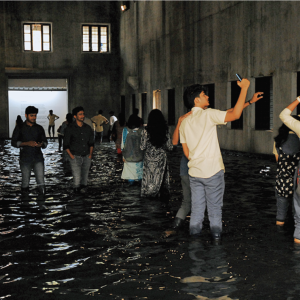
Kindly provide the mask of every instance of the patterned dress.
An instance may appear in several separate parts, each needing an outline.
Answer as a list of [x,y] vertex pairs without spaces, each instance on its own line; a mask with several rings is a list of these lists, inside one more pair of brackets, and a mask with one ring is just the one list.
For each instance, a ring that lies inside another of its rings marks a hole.
[[148,133],[145,128],[142,133],[141,144],[141,149],[145,150],[144,159],[143,176],[141,188],[141,196],[144,197],[169,196],[170,190],[169,173],[167,161],[167,156],[166,151],[172,151],[173,147],[169,133],[167,142],[162,147],[158,148],[154,146],[150,143]]

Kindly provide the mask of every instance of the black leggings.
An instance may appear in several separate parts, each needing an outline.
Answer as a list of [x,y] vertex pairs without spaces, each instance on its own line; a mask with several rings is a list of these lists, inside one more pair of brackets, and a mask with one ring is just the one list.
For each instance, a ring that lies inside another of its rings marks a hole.
[[49,125],[48,128],[48,132],[50,138],[51,136],[51,132],[50,134],[51,131],[51,127],[52,129],[52,133],[54,138],[55,126],[56,125]]

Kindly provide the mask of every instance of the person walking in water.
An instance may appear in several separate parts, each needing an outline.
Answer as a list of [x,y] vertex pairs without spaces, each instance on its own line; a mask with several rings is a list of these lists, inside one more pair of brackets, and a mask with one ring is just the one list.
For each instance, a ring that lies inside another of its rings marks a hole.
[[99,138],[99,143],[102,143],[103,137],[103,130],[104,130],[103,126],[104,124],[108,124],[108,120],[102,115],[103,111],[101,109],[98,111],[98,115],[95,116],[91,118],[91,121],[96,124],[95,132],[96,130],[95,143]]
[[75,120],[76,121],[72,123],[66,128],[64,138],[64,148],[69,156],[69,159],[73,177],[73,184],[74,192],[77,193],[81,192],[82,188],[85,192],[86,190],[89,170],[91,165],[92,156],[94,147],[94,135],[92,130],[90,126],[84,123],[85,116],[83,107],[79,106],[72,110],[72,114]]
[[[184,97],[185,104],[188,108],[192,109],[192,113],[183,120],[179,128],[180,134],[180,138],[185,156],[188,158],[189,175],[191,191],[191,197],[192,203],[191,207],[190,234],[198,236],[202,231],[205,209],[207,208],[212,238],[214,242],[218,243],[221,239],[222,227],[222,216],[223,198],[225,186],[224,175],[224,166],[217,135],[217,125],[224,125],[228,122],[239,119],[243,110],[246,106],[245,101],[250,82],[246,79],[236,82],[241,89],[239,97],[234,107],[226,111],[222,111],[215,109],[207,109],[209,102],[205,87],[198,84],[192,85],[185,90]],[[255,93],[255,98],[248,101],[247,107],[261,98],[260,93]]]
[[59,117],[57,115],[53,114],[53,110],[49,110],[49,115],[47,117],[49,121],[48,132],[50,139],[51,137],[51,128],[52,130],[52,134],[54,139],[55,129],[55,120],[59,119]]
[[13,132],[11,143],[12,147],[20,148],[20,165],[22,176],[22,180],[21,191],[24,196],[29,195],[29,186],[31,170],[34,172],[37,184],[38,190],[39,195],[45,195],[44,168],[44,158],[41,148],[47,148],[47,141],[44,129],[41,125],[36,124],[36,119],[38,111],[36,107],[32,106],[28,106],[25,111],[25,116],[26,120],[20,126],[16,126]]

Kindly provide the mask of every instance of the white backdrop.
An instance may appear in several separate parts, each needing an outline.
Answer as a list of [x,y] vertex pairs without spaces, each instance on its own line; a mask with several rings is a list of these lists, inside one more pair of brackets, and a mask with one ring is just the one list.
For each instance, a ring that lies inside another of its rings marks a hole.
[[64,120],[65,122],[65,117],[68,112],[68,91],[8,91],[9,107],[9,136],[11,137],[14,129],[17,116],[20,114],[24,122],[25,118],[25,110],[27,106],[33,106],[38,107],[39,111],[37,115],[37,123],[44,127],[47,138],[48,136],[48,126],[49,122],[47,118],[49,114],[49,110],[53,110],[54,114],[60,117],[55,123],[55,136],[57,136],[57,130]]

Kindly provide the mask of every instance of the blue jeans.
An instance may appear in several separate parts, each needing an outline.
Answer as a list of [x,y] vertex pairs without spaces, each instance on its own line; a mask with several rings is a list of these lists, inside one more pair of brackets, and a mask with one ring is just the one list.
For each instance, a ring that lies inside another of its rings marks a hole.
[[80,185],[85,186],[87,185],[88,175],[91,164],[91,160],[88,155],[84,156],[76,156],[76,154],[74,159],[72,159],[69,155],[69,159],[73,177],[73,187],[76,188],[80,187]]
[[289,204],[292,203],[292,197],[288,197],[288,198],[280,196],[275,189],[275,194],[277,205],[277,211],[276,220],[279,221],[283,222],[285,221],[288,210]]
[[43,186],[45,185],[44,178],[44,163],[43,161],[27,163],[23,162],[20,161],[20,165],[22,176],[22,188],[26,188],[29,187],[30,178],[31,172],[32,169],[34,173],[36,180],[38,186]]
[[208,216],[210,224],[211,233],[213,234],[222,232],[222,216],[223,198],[225,187],[224,175],[224,171],[222,170],[209,178],[202,178],[194,177],[190,176],[190,183],[192,198],[191,214],[190,225],[190,235],[200,234],[202,229],[205,211],[207,206]]

